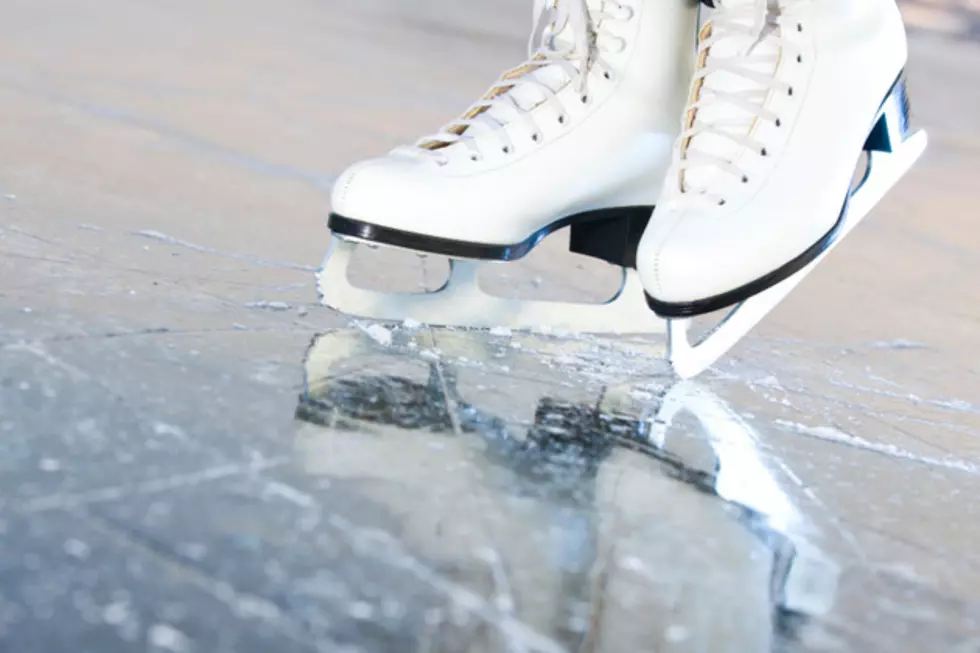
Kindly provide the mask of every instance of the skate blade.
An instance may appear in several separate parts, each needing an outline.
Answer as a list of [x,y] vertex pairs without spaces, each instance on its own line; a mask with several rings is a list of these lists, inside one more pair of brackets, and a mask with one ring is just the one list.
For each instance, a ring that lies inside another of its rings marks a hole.
[[667,324],[648,309],[643,299],[643,290],[635,270],[622,269],[622,282],[616,295],[603,304],[511,299],[488,294],[479,286],[478,271],[483,262],[450,259],[450,277],[442,287],[430,292],[414,293],[388,293],[354,286],[349,281],[347,271],[358,243],[335,237],[317,275],[321,303],[342,313],[356,317],[395,322],[415,321],[423,325],[482,329],[505,328],[516,330],[549,330],[561,332],[600,334],[663,334]]
[[928,145],[928,135],[923,131],[919,131],[908,137],[894,152],[868,152],[868,169],[864,179],[851,194],[845,220],[838,235],[820,255],[794,275],[737,305],[711,330],[694,343],[689,337],[693,323],[693,318],[672,319],[667,322],[668,357],[677,375],[684,379],[693,378],[715,363],[746,335],[770,312],[864,219],[886,194],[911,168],[922,155]]

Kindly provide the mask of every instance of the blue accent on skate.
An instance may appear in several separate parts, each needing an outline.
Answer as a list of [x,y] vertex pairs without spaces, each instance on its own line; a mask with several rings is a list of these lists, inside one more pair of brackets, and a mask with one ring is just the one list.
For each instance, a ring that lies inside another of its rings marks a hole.
[[864,146],[864,150],[868,152],[879,152],[892,153],[908,136],[911,130],[911,108],[906,79],[903,73],[893,87],[888,97],[879,110],[881,113]]

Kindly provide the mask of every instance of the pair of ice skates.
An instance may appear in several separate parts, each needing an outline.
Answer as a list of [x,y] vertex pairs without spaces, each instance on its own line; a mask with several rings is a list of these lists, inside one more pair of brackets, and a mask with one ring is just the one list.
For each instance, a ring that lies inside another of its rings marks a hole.
[[[780,301],[861,221],[925,151],[926,134],[911,131],[903,71],[908,57],[905,31],[895,0],[706,0],[706,16],[694,0],[538,0],[529,60],[504,74],[479,102],[437,134],[349,168],[335,184],[329,225],[335,237],[318,279],[324,303],[343,312],[364,317],[458,326],[528,328],[543,325],[584,332],[667,332],[669,357],[677,373],[686,379],[703,371],[732,347]],[[551,232],[570,227],[570,250],[623,267],[621,292],[602,305],[516,301],[484,294],[476,281],[479,262],[519,260]],[[450,280],[435,293],[393,295],[356,288],[346,280],[346,267],[357,243],[397,247],[451,258]],[[693,318],[723,310],[728,312],[705,338],[691,341]]]

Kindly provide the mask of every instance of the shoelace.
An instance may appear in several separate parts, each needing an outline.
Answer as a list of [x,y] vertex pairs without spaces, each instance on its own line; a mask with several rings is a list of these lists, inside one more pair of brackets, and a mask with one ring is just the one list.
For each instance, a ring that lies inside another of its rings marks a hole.
[[[414,146],[396,148],[395,153],[431,156],[440,164],[446,164],[447,158],[440,150],[456,143],[465,143],[475,161],[482,158],[483,135],[494,134],[505,154],[513,151],[514,145],[503,127],[517,121],[524,123],[532,140],[536,142],[541,139],[541,129],[530,111],[542,104],[550,104],[559,123],[565,124],[567,114],[554,88],[534,74],[549,66],[558,66],[576,88],[582,101],[588,102],[589,73],[596,68],[608,79],[612,79],[612,70],[601,57],[602,53],[608,51],[605,42],[616,43],[621,50],[626,43],[602,30],[606,20],[626,20],[632,16],[632,10],[619,2],[603,0],[600,11],[590,10],[586,0],[547,0],[537,18],[529,43],[529,59],[505,73],[482,99],[467,110],[463,117],[441,128],[439,133],[421,138]],[[515,91],[528,86],[533,87],[542,99],[531,107],[522,106],[514,97]],[[558,43],[558,34],[567,45]]]
[[[749,179],[745,171],[728,158],[698,148],[698,138],[709,134],[729,140],[762,156],[768,156],[766,146],[750,134],[750,127],[757,120],[768,121],[781,127],[781,118],[763,105],[772,90],[793,94],[792,86],[775,78],[775,70],[781,50],[784,58],[794,45],[783,35],[783,29],[799,27],[790,14],[786,0],[762,0],[738,6],[726,6],[723,0],[718,0],[717,14],[712,18],[710,30],[700,43],[701,64],[695,75],[695,100],[687,106],[688,123],[679,140],[681,156],[681,191],[689,197],[704,199],[723,205],[726,201],[717,193],[689,184],[690,171],[707,166],[714,166],[748,183]],[[705,84],[706,77],[719,73],[733,75],[752,83],[753,87],[737,91],[718,89]],[[738,38],[750,44],[735,56],[720,56],[710,52],[725,41]],[[702,119],[706,108],[717,108],[719,103],[726,103],[742,111],[727,119],[714,118]],[[774,72],[760,72],[758,68],[770,65]],[[760,52],[762,44],[769,46]]]

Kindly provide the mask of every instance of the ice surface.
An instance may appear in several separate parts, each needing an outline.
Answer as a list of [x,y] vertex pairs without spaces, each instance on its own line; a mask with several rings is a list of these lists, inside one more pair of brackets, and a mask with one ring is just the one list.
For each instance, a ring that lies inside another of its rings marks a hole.
[[[375,324],[318,307],[312,275],[327,246],[328,186],[350,161],[382,153],[457,114],[509,64],[527,35],[526,1],[448,2],[234,3],[234,11],[206,11],[192,1],[90,3],[85,21],[68,0],[14,1],[0,29],[5,120],[0,206],[0,650],[188,651],[213,653],[438,651],[858,651],[900,653],[967,649],[980,635],[980,576],[973,561],[980,532],[980,419],[975,265],[980,256],[974,193],[978,165],[976,112],[948,110],[977,105],[970,76],[980,59],[967,31],[911,35],[917,119],[940,135],[929,155],[846,244],[683,400],[663,359],[664,339],[442,329],[413,323]],[[496,287],[596,298],[603,285],[569,266],[562,235],[546,241],[517,274],[504,264]],[[926,8],[972,24],[974,11],[944,1],[903,3],[909,19]],[[400,275],[381,251],[363,274]],[[826,581],[834,564],[843,570],[838,588]]]

